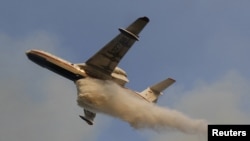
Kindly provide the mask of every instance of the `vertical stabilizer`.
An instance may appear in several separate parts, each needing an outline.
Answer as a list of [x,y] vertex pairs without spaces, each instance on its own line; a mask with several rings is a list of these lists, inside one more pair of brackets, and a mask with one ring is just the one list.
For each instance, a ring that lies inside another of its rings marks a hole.
[[144,97],[146,99],[151,102],[157,102],[159,96],[162,92],[163,91],[175,82],[175,80],[171,78],[168,78],[156,84],[149,87],[140,93],[140,95]]

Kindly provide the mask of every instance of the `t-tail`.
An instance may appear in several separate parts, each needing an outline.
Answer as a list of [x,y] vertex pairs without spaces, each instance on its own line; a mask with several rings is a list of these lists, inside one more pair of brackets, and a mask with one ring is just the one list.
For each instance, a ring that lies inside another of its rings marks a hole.
[[149,87],[140,93],[140,95],[146,99],[150,102],[152,102],[156,103],[160,94],[162,94],[163,91],[175,82],[175,80],[171,78],[168,78],[156,84]]

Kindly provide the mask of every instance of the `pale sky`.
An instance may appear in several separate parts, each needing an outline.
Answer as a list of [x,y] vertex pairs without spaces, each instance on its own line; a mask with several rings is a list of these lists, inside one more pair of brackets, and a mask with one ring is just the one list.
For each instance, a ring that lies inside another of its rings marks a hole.
[[29,49],[40,49],[51,53],[74,63],[82,63],[86,60],[119,33],[118,28],[127,26],[139,17],[146,16],[150,18],[150,22],[140,34],[140,41],[135,43],[121,62],[119,66],[127,72],[130,81],[126,86],[137,91],[141,91],[150,85],[169,77],[174,78],[177,82],[163,93],[159,100],[159,105],[177,110],[193,118],[200,118],[216,124],[250,124],[250,106],[249,102],[250,96],[250,67],[249,63],[250,43],[250,1],[246,0],[237,1],[233,0],[161,0],[157,1],[133,0],[120,1],[114,0],[99,1],[81,0],[45,0],[41,1],[35,0],[1,0],[0,5],[0,63],[1,67],[0,73],[0,140],[7,141],[17,140],[22,141],[40,141],[49,140],[57,141],[68,140],[77,141],[88,140],[92,141],[113,140],[125,141],[129,140],[148,141],[173,141],[190,140],[194,141],[207,140],[202,137],[175,132],[157,133],[150,130],[142,131],[133,129],[129,124],[109,116],[98,114],[93,128],[89,126],[77,116],[83,112],[76,102],[76,88],[72,82],[36,65],[27,59],[25,51]]

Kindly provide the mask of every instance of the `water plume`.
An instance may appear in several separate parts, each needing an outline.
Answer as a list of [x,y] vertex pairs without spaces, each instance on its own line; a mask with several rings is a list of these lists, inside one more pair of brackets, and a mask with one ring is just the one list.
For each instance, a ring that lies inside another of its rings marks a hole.
[[160,107],[153,103],[149,103],[133,91],[122,87],[111,81],[107,80],[101,80],[90,78],[84,78],[86,79],[81,79],[76,82],[78,93],[78,102],[79,106],[83,107],[93,112],[106,114],[120,119],[127,122],[136,129],[152,129],[156,131],[174,130],[178,130],[187,133],[207,133],[207,123],[203,120],[198,120],[192,119],[178,111],[170,109],[166,107]]

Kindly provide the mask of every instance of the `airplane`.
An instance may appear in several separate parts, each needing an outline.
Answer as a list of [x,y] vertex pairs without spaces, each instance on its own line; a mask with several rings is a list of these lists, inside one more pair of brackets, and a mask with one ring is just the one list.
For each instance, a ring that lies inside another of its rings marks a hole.
[[[118,67],[120,61],[135,42],[139,40],[139,34],[149,21],[149,17],[141,17],[137,19],[125,29],[119,28],[120,33],[109,42],[95,54],[91,57],[84,63],[72,63],[49,53],[41,50],[34,49],[26,51],[26,54],[29,59],[40,66],[45,68],[66,78],[76,83],[77,80],[82,79],[89,77],[97,79],[105,80],[109,80],[113,81],[125,89],[125,83],[129,82],[126,72],[122,69]],[[144,100],[152,103],[156,103],[159,97],[166,88],[173,84],[175,80],[171,78],[168,78],[160,82],[147,88],[141,92],[136,92],[134,93]],[[90,125],[93,125],[93,123],[96,113],[87,107],[81,106],[84,112],[84,116],[79,115],[80,118]]]

